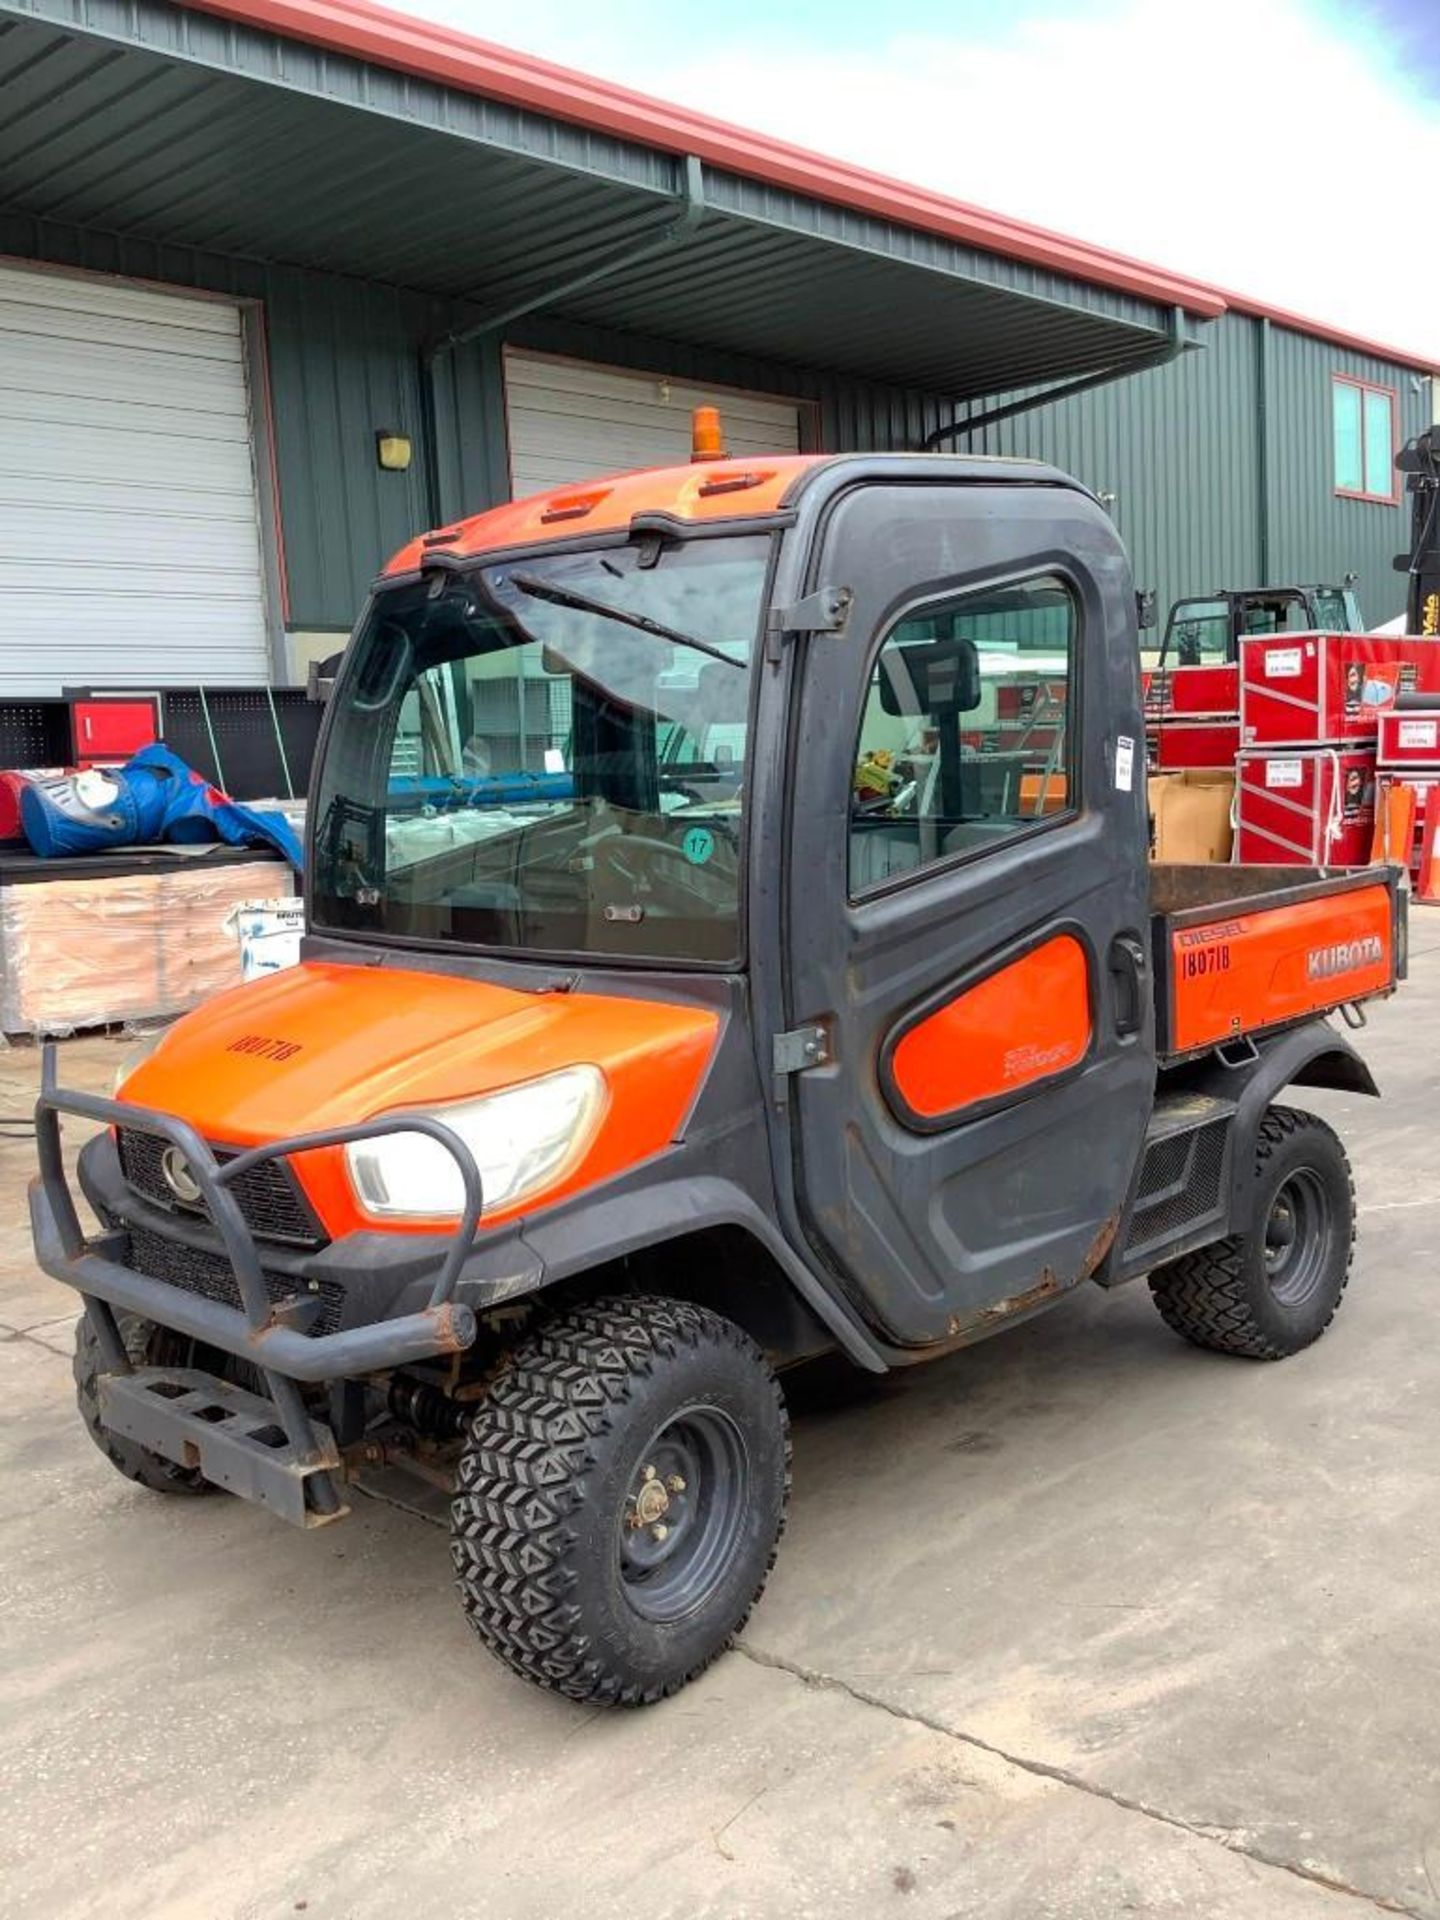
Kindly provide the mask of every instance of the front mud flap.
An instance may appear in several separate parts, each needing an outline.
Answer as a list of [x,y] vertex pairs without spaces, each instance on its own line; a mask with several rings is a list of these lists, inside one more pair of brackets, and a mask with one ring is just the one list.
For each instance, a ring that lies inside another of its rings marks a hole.
[[340,1458],[330,1429],[312,1421],[314,1447],[302,1458],[287,1437],[273,1402],[211,1375],[190,1369],[138,1368],[127,1374],[101,1373],[97,1382],[100,1416],[104,1427],[182,1466],[199,1471],[205,1479],[230,1492],[261,1505],[292,1524],[309,1529],[342,1517],[350,1510],[342,1503],[332,1511],[321,1511],[307,1495],[307,1485],[319,1475],[330,1475],[332,1486],[339,1484]]

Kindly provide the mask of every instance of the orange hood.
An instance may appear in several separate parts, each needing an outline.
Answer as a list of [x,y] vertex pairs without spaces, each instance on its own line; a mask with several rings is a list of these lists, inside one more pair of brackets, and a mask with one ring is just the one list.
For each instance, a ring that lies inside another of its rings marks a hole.
[[[609,1094],[604,1119],[588,1151],[554,1188],[523,1203],[525,1212],[629,1168],[675,1141],[698,1091],[718,1034],[719,1016],[709,1011],[626,997],[560,993],[532,994],[473,980],[391,968],[309,963],[229,991],[182,1019],[125,1081],[119,1097],[183,1117],[210,1141],[238,1147],[362,1120],[397,1108],[432,1107],[494,1091],[573,1064],[594,1064],[605,1074]],[[360,1210],[337,1149],[298,1157],[294,1167],[332,1235],[363,1225],[406,1231],[405,1223],[373,1221]]]

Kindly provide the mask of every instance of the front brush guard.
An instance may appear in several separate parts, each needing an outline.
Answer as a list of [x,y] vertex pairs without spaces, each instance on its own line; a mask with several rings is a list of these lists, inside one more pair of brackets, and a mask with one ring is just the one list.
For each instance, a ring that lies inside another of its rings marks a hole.
[[[252,1364],[261,1371],[288,1442],[286,1464],[306,1477],[306,1505],[318,1517],[336,1517],[343,1509],[334,1475],[338,1462],[330,1435],[310,1422],[298,1384],[360,1376],[466,1350],[476,1338],[474,1310],[453,1297],[483,1211],[483,1186],[472,1152],[453,1130],[426,1113],[401,1111],[346,1127],[321,1130],[250,1148],[221,1163],[195,1129],[177,1116],[133,1103],[58,1087],[54,1043],[46,1043],[35,1115],[39,1168],[28,1193],[37,1260],[44,1271],[81,1293],[109,1374],[125,1377],[135,1372],[113,1315],[119,1308]],[[231,1189],[244,1172],[264,1162],[398,1132],[422,1133],[442,1145],[460,1167],[464,1192],[463,1212],[425,1307],[416,1312],[312,1337],[300,1330],[307,1308],[304,1294],[274,1303],[268,1294],[257,1244]],[[226,1253],[241,1302],[239,1310],[123,1265],[128,1233],[120,1226],[87,1238],[80,1223],[62,1157],[61,1114],[156,1134],[181,1152]],[[172,1445],[184,1447],[178,1417]]]

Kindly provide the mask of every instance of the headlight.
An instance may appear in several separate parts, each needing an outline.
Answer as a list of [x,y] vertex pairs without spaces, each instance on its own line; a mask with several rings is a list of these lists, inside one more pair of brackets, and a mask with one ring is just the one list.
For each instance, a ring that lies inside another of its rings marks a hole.
[[125,1083],[141,1064],[153,1054],[169,1031],[169,1027],[162,1027],[141,1036],[125,1050],[113,1076],[111,1092],[113,1097],[119,1095]]
[[[512,1204],[558,1178],[586,1149],[594,1137],[604,1109],[606,1082],[598,1067],[587,1065],[568,1068],[476,1099],[434,1108],[432,1116],[454,1130],[471,1150],[480,1174],[486,1212]],[[459,1166],[444,1145],[415,1132],[398,1132],[347,1145],[346,1158],[351,1180],[365,1209],[380,1216],[453,1217],[464,1211],[464,1191]]]

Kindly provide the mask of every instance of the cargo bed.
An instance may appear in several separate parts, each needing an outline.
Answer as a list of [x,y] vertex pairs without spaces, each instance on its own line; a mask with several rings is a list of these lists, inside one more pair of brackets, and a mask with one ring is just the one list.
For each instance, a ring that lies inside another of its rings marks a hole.
[[1328,874],[1316,868],[1216,865],[1181,866],[1160,863],[1151,868],[1152,937],[1157,1049],[1162,1065],[1171,1065],[1228,1043],[1256,1039],[1322,1013],[1389,993],[1404,973],[1404,901],[1397,868],[1377,867]]

